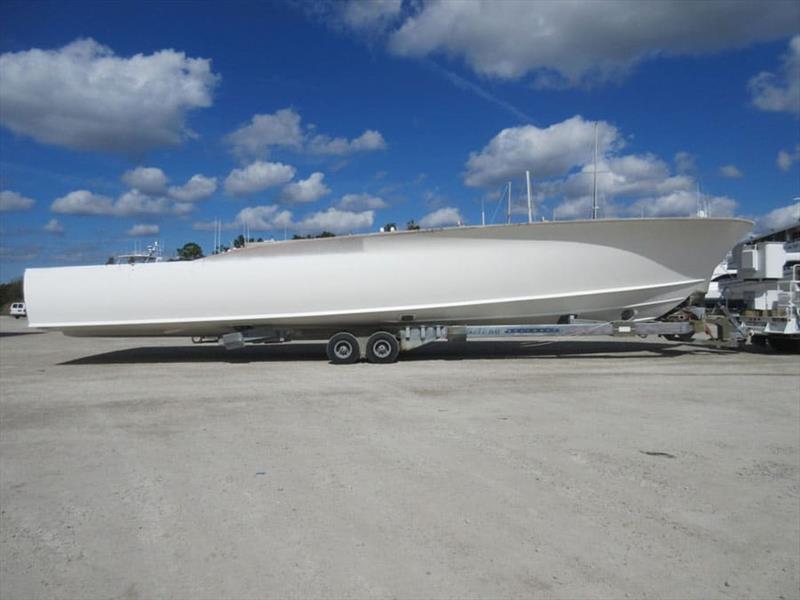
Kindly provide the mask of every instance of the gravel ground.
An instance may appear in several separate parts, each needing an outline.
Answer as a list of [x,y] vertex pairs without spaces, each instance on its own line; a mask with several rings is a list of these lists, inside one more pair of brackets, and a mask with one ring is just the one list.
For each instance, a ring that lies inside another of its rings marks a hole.
[[800,359],[761,352],[733,352],[650,340],[620,341],[607,338],[539,343],[437,344],[409,354],[396,365],[329,366],[322,345],[305,343],[228,352],[214,346],[193,346],[184,339],[77,339],[26,330],[26,322],[0,317],[0,598],[150,599],[155,598],[798,598],[800,586]]

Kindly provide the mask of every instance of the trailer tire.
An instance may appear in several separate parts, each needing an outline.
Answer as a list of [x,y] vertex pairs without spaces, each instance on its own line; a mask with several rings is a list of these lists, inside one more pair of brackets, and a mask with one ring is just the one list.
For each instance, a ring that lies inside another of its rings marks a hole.
[[360,361],[360,350],[357,338],[353,334],[346,332],[339,332],[331,337],[327,343],[326,352],[329,359],[332,364],[352,364]]
[[372,363],[383,364],[393,363],[397,361],[400,349],[398,340],[395,336],[387,332],[376,332],[369,337],[366,347],[366,352],[367,360]]

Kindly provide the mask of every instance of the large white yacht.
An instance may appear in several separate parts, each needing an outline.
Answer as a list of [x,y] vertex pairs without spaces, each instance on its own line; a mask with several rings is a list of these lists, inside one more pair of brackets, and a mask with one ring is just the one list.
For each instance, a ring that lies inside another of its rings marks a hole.
[[495,324],[552,322],[563,315],[602,320],[625,318],[654,319],[668,312],[695,291],[705,289],[716,265],[751,228],[749,220],[716,218],[673,218],[556,222],[449,228],[262,243],[193,261],[27,269],[24,282],[30,325],[78,336],[218,336],[248,328],[269,327],[302,330],[372,332],[409,324]]

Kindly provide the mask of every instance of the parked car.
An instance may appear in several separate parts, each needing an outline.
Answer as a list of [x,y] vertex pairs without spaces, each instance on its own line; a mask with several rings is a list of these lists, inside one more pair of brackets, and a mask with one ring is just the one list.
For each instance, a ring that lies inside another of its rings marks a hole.
[[9,314],[17,319],[27,316],[26,308],[24,303],[18,302],[16,303],[12,303],[10,309]]

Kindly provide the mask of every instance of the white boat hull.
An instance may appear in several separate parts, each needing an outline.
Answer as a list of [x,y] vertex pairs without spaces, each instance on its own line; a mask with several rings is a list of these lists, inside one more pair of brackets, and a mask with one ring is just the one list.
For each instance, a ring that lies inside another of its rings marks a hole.
[[409,323],[462,324],[498,324],[551,322],[565,314],[600,320],[618,320],[624,311],[634,311],[637,319],[658,318],[696,291],[705,289],[715,265],[753,224],[739,219],[644,219],[559,222],[389,233],[260,244],[195,261],[37,269],[26,270],[24,285],[30,325],[82,336],[215,336],[249,327],[263,326],[299,330],[367,330]]

